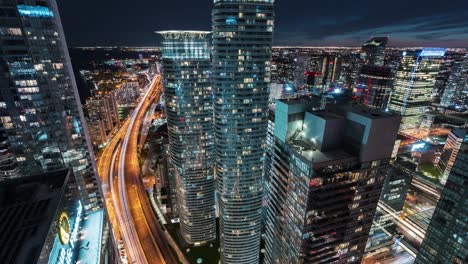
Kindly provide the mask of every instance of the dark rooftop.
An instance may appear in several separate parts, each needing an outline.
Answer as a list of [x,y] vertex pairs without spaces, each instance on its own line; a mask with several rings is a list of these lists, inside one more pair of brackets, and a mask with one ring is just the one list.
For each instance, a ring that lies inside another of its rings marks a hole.
[[39,257],[43,246],[55,217],[57,209],[63,196],[66,184],[70,174],[70,170],[62,170],[0,182],[0,258],[3,263],[37,263]]

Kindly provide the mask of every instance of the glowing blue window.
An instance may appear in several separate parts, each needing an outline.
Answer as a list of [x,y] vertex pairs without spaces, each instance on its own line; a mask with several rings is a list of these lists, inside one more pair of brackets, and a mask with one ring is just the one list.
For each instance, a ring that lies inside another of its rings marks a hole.
[[226,24],[231,25],[237,25],[237,21],[236,17],[232,16],[230,16],[226,18]]
[[32,75],[36,73],[37,72],[33,69],[14,69],[10,70],[10,72],[12,75]]
[[54,15],[52,11],[48,8],[43,6],[34,6],[22,5],[18,5],[17,7],[20,15],[26,17],[53,17]]
[[10,74],[15,76],[16,75],[32,75],[36,73],[35,69],[33,67],[30,63],[22,61],[13,61],[15,62],[10,62],[8,63]]
[[47,134],[43,134],[37,139],[40,141],[44,141],[48,139],[48,135]]

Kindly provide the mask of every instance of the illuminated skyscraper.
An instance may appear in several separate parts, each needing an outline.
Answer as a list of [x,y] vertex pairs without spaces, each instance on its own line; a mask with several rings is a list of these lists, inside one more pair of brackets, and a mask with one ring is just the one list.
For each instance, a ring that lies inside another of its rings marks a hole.
[[360,70],[358,87],[364,88],[363,89],[361,100],[363,104],[380,109],[386,109],[389,101],[393,83],[393,73],[391,67],[384,67],[385,49],[388,39],[387,37],[373,37],[366,42],[362,47],[364,63]]
[[274,137],[269,155],[271,162],[265,184],[266,193],[265,226],[265,263],[360,263],[362,258],[394,146],[400,120],[400,116],[360,106],[352,107],[335,107],[331,110],[310,111],[314,103],[303,99],[284,99],[277,101],[274,128]]
[[165,88],[168,123],[170,161],[173,166],[176,179],[178,208],[182,235],[187,243],[198,245],[216,239],[215,193],[213,169],[214,165],[214,146],[212,92],[210,75],[211,71],[210,54],[208,32],[196,31],[160,31],[164,39],[162,43],[162,61],[165,83]]
[[446,106],[451,106],[462,109],[462,108],[467,109],[468,107],[468,54],[463,57],[456,60],[453,65],[443,96],[441,100],[441,105]]
[[6,0],[1,2],[0,10],[1,24],[0,40],[2,48],[0,52],[0,120],[3,132],[8,139],[9,147],[15,155],[22,175],[36,174],[71,166],[85,211],[91,211],[102,206],[95,168],[95,163],[83,114],[57,7],[54,0],[42,1],[26,0],[22,1]]
[[468,244],[467,240],[468,212],[468,191],[467,187],[468,179],[468,143],[463,143],[462,150],[460,151],[446,182],[430,222],[420,249],[414,264],[439,263],[455,263],[460,264],[468,262]]
[[339,76],[339,61],[340,63],[339,57],[335,55],[329,54],[330,55],[326,55],[323,59],[322,70],[323,81],[322,84],[325,89],[328,89],[331,84],[335,83]]
[[363,65],[360,72],[359,79],[359,85],[364,88],[362,94],[362,103],[369,106],[381,109],[386,109],[389,101],[392,89],[393,81],[393,76],[392,69],[388,67],[367,65]]
[[467,129],[455,129],[449,133],[448,137],[445,144],[440,158],[438,163],[438,167],[442,176],[441,179],[441,183],[445,185],[446,182],[451,170],[458,155],[459,151],[463,151],[462,146],[467,147],[468,145],[463,143],[468,143],[468,133]]
[[402,117],[402,123],[399,130],[419,128],[421,121],[421,117],[424,113],[425,108],[428,106],[431,100],[431,96],[435,83],[442,57],[445,55],[445,49],[439,48],[427,48],[417,51],[404,51],[400,66],[397,71],[389,109],[399,113]]
[[263,187],[263,176],[268,114],[268,88],[270,81],[270,75],[274,11],[274,0],[214,0],[214,8],[212,12],[213,42],[214,51],[213,58],[213,78],[215,123],[217,188],[219,193],[221,257],[222,263],[258,263],[259,259],[261,220],[261,206]]

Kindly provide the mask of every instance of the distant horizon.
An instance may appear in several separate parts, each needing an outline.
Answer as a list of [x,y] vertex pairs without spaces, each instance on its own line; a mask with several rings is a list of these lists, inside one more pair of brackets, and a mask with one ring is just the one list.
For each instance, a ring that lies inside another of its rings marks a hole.
[[[388,47],[429,47],[468,48],[468,0],[453,0],[449,2],[431,0],[417,1],[395,0],[384,5],[380,1],[362,0],[357,4],[352,1],[339,0],[316,3],[306,0],[298,0],[282,1],[276,0],[273,43],[274,46],[341,47],[360,47],[370,36],[390,36]],[[89,0],[75,1],[57,0],[67,40],[70,46],[153,46],[159,44],[162,39],[153,31],[168,30],[212,30],[211,13],[214,1],[196,1],[190,0],[168,1],[154,1],[136,0],[131,3],[121,0]]]
[[[111,45],[105,46],[98,45],[94,46],[69,46],[69,48],[78,49],[101,48],[144,48],[148,49],[153,48],[153,49],[157,48],[161,48],[161,46],[140,46],[118,45]],[[277,46],[273,45],[272,48],[303,48],[318,49],[322,48],[351,49],[360,49],[362,46],[312,46],[290,45],[289,46],[283,45],[279,45]],[[388,45],[390,46],[386,46],[386,49],[411,49],[434,48],[444,48],[447,50],[464,50],[468,51],[468,47],[454,47],[432,46],[394,46]]]

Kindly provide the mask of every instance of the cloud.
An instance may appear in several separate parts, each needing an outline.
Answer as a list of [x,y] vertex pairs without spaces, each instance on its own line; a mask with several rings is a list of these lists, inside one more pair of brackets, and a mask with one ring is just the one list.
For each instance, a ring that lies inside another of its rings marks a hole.
[[405,19],[381,26],[375,26],[366,18],[353,16],[351,19],[339,19],[344,23],[328,23],[322,24],[322,28],[312,31],[277,32],[276,39],[282,45],[287,45],[287,43],[294,43],[298,45],[312,45],[321,43],[323,45],[359,45],[366,39],[371,36],[381,35],[390,36],[390,45],[404,45],[405,41],[415,44],[419,43],[422,46],[432,45],[436,43],[447,45],[447,47],[461,45],[465,42],[465,47],[468,39],[468,12],[466,12],[449,13],[433,16],[424,16],[413,18]]

